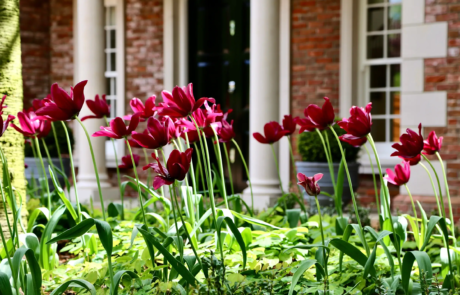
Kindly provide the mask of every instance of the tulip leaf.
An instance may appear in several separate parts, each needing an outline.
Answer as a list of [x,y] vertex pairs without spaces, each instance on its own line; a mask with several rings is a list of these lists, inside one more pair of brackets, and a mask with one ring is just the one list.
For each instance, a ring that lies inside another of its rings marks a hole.
[[432,278],[433,274],[432,273],[431,261],[429,256],[426,252],[420,251],[412,251],[410,252],[406,252],[403,259],[402,266],[401,274],[402,278],[402,286],[407,295],[409,292],[409,283],[413,265],[416,260],[421,273],[424,272],[427,278]]
[[246,248],[245,243],[241,234],[231,218],[227,216],[220,216],[217,220],[216,226],[217,228],[217,232],[218,236],[220,236],[221,230],[221,228],[224,222],[225,222],[230,230],[233,234],[237,241],[241,249],[243,258],[243,270],[245,269],[247,258]]
[[280,229],[280,228],[268,223],[255,218],[250,217],[236,212],[232,210],[230,210],[233,215],[237,218],[252,224],[260,225],[261,226],[268,227],[274,229]]
[[87,291],[92,295],[96,295],[97,294],[96,290],[92,284],[85,280],[79,279],[74,279],[66,282],[62,284],[52,292],[51,291],[50,295],[59,295],[65,293],[65,292],[69,287],[72,283],[73,286],[70,287],[76,287],[75,284],[79,287],[83,288]]
[[131,277],[131,279],[139,279],[138,275],[132,271],[126,270],[119,270],[114,276],[114,283],[112,287],[111,294],[114,295],[118,295],[118,287],[123,276],[127,275]]
[[21,264],[24,256],[25,256],[28,263],[31,276],[31,284],[34,294],[41,294],[40,292],[42,285],[42,278],[41,269],[39,264],[35,257],[35,254],[33,250],[24,247],[20,247],[15,253],[12,260],[12,274],[13,280],[18,280],[20,275]]
[[299,279],[303,274],[308,269],[315,264],[316,260],[312,259],[307,259],[309,260],[303,260],[300,264],[296,271],[295,271],[293,275],[291,284],[288,295],[292,295]]
[[[368,259],[360,250],[353,245],[341,239],[333,239],[328,243],[331,244],[339,250],[343,252],[357,262],[364,267],[365,267],[366,263]],[[375,276],[375,269],[373,265],[370,268],[369,272],[371,276]]]
[[47,244],[49,244],[57,242],[61,240],[66,240],[73,239],[79,237],[80,237],[91,229],[94,225],[94,219],[86,219],[81,222],[75,226],[65,231],[56,237],[48,241]]
[[2,295],[13,295],[13,291],[11,286],[10,281],[8,277],[5,273],[1,272],[0,273],[0,288]]
[[43,207],[38,207],[40,208],[37,208],[29,215],[27,228],[27,232],[30,233],[32,232],[32,229],[36,220],[40,214],[43,214],[46,218],[48,221],[50,218],[50,214],[47,208]]
[[428,223],[425,237],[424,242],[421,247],[419,251],[423,251],[427,245],[432,235],[432,232],[436,225],[436,224],[443,218],[438,216],[432,215],[430,218]]
[[287,219],[289,224],[290,228],[294,228],[297,227],[300,219],[300,215],[301,211],[299,208],[296,208],[292,209],[287,209],[286,212]]
[[64,192],[57,181],[52,168],[53,167],[49,166],[48,169],[55,188],[55,191],[58,195],[72,216],[72,218],[76,221],[78,218],[77,214],[74,209],[70,201],[66,197]]
[[373,250],[368,258],[364,268],[363,277],[366,279],[374,265],[376,257],[377,244],[376,243]]
[[340,163],[340,164],[337,177],[336,188],[334,199],[335,207],[338,215],[341,216],[342,214],[342,200],[344,181],[345,177],[344,164],[344,160],[342,159]]
[[44,269],[49,270],[51,269],[50,263],[51,255],[50,251],[51,249],[48,242],[51,238],[53,234],[54,230],[63,214],[67,210],[65,206],[66,205],[62,205],[56,209],[46,225],[41,237],[40,244],[40,263]]

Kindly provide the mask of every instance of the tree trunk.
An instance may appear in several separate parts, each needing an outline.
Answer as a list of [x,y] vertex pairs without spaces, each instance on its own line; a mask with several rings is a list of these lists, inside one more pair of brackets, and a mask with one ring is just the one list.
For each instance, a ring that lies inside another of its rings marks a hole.
[[[19,15],[19,0],[0,0],[0,96],[7,95],[5,103],[8,107],[4,111],[4,119],[9,114],[16,116],[19,111],[22,111],[23,105],[23,93],[20,36]],[[24,140],[23,135],[15,131],[11,128],[9,128],[0,139],[0,146],[3,150],[8,161],[9,171],[13,186],[16,190],[17,203],[19,207],[19,194],[23,200],[21,216],[23,220],[26,216],[25,201],[26,201],[24,169]],[[5,211],[0,201],[0,221],[1,229],[9,236],[6,224],[6,218]],[[8,215],[11,222],[12,220],[12,212],[8,207]]]

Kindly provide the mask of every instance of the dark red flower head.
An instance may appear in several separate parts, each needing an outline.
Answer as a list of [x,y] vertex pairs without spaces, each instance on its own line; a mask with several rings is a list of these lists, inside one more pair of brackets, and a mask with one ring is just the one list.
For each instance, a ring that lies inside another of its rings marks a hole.
[[233,127],[233,119],[229,124],[226,120],[222,120],[222,126],[217,130],[219,137],[220,137],[219,142],[229,142],[235,137],[235,133]]
[[406,131],[407,133],[400,135],[400,143],[396,143],[391,146],[396,150],[398,151],[392,153],[391,156],[397,156],[411,163],[411,165],[416,165],[420,160],[420,155],[424,147],[423,137],[421,134],[421,130],[422,124],[421,126],[421,122],[418,127],[419,131],[418,135],[415,131],[408,128]]
[[310,132],[316,129],[323,130],[334,124],[334,119],[335,117],[334,110],[330,101],[328,97],[324,97],[325,101],[322,108],[314,104],[310,104],[304,111],[305,119],[297,119],[297,123],[301,127],[299,133],[305,132],[305,130]]
[[[134,167],[133,164],[132,160],[130,155],[126,155],[121,158],[122,164],[119,165],[118,168],[125,169],[130,169]],[[136,154],[133,154],[134,162],[136,166],[139,164],[140,156]]]
[[42,120],[38,119],[32,108],[28,111],[24,112],[18,112],[18,118],[21,128],[12,123],[12,127],[17,131],[24,135],[24,136],[33,138],[37,137],[39,139],[46,137],[49,133],[51,129],[51,123],[47,120]]
[[153,149],[157,149],[162,147],[168,144],[172,138],[170,134],[170,125],[174,126],[174,124],[170,118],[167,119],[163,122],[155,118],[149,117],[147,124],[147,129],[148,133],[144,131],[143,133],[132,132],[132,139],[136,141],[139,146],[146,148]]
[[88,107],[94,114],[94,115],[85,116],[80,120],[83,121],[92,118],[99,118],[110,117],[110,107],[107,103],[106,98],[106,94],[102,95],[102,99],[100,99],[98,94],[95,96],[95,100],[87,100],[86,103]]
[[423,154],[432,155],[440,151],[441,147],[442,147],[443,137],[440,137],[438,138],[435,132],[436,131],[431,131],[429,135],[427,140],[424,141],[424,148],[423,146],[424,151]]
[[277,122],[273,121],[266,124],[265,123],[264,129],[264,133],[265,137],[261,134],[257,132],[253,133],[253,137],[259,142],[265,144],[272,144],[278,141],[285,135],[289,132],[285,130],[284,131],[281,125]]
[[126,138],[136,129],[139,123],[139,114],[135,114],[127,127],[121,117],[117,117],[110,121],[110,127],[102,126],[100,128],[101,130],[96,132],[91,136],[98,137],[105,136],[116,139]]
[[[132,109],[134,113],[140,113],[140,118],[141,122],[148,120],[148,118],[152,117],[155,115],[157,108],[155,105],[156,96],[154,95],[153,95],[146,100],[145,105],[144,104],[139,98],[135,98],[131,99],[130,103],[131,109]],[[123,117],[126,120],[131,120],[132,115],[127,115]]]
[[283,120],[282,122],[283,130],[288,131],[290,132],[286,133],[286,136],[291,135],[296,131],[296,129],[298,118],[293,118],[292,115],[285,115]]
[[409,181],[410,177],[410,163],[404,161],[400,164],[395,165],[395,172],[393,172],[390,168],[386,169],[387,174],[388,175],[383,178],[385,179],[389,182],[395,185],[400,186],[405,184]]
[[181,152],[178,150],[173,150],[170,155],[165,168],[162,164],[158,158],[153,152],[152,157],[154,158],[155,162],[147,165],[142,168],[145,170],[151,168],[158,174],[155,178],[153,182],[153,187],[155,190],[159,188],[164,185],[168,185],[172,184],[176,180],[182,181],[185,177],[190,167],[190,165],[193,149],[189,147],[185,152]]
[[349,144],[353,146],[354,147],[359,147],[366,143],[367,141],[367,137],[356,138],[352,136],[347,136],[347,134],[346,134],[339,136],[339,138],[340,140]]
[[5,121],[1,115],[0,116],[0,129],[1,127],[0,133],[0,137],[4,134],[9,125],[10,122],[15,119],[15,116],[9,115],[8,115],[6,120]]
[[298,184],[304,187],[308,195],[312,196],[316,196],[320,194],[320,188],[318,182],[323,176],[324,175],[320,173],[316,174],[312,177],[308,177],[301,173],[298,173],[297,176],[298,180]]
[[51,99],[45,99],[45,106],[37,110],[36,113],[38,116],[42,116],[50,120],[55,121],[62,121],[74,119],[80,112],[85,100],[84,91],[87,82],[86,80],[78,83],[71,90],[70,95],[63,89],[59,87],[57,83],[54,83],[51,87]]
[[44,99],[34,99],[32,102],[32,107],[34,111],[36,111],[41,108],[45,106],[45,102],[51,100],[51,96],[50,94]]
[[371,131],[372,124],[371,111],[372,107],[372,103],[368,103],[365,108],[359,107],[354,106],[350,108],[350,117],[342,119],[342,121],[338,122],[339,126],[347,132],[346,134],[341,137],[342,141],[356,143],[352,145],[355,145],[361,142],[357,140],[366,137]]

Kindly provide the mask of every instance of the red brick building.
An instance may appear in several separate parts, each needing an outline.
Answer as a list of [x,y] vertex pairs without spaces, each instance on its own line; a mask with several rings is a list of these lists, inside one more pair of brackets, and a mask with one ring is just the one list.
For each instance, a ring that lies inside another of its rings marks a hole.
[[[21,29],[25,104],[34,98],[47,96],[50,83],[57,82],[66,89],[80,80],[86,71],[99,76],[101,83],[87,92],[88,97],[104,91],[113,102],[113,116],[120,116],[129,110],[129,100],[133,97],[144,99],[155,94],[160,101],[162,89],[171,90],[173,86],[194,82],[197,96],[213,96],[226,107],[234,108],[243,130],[240,141],[249,153],[251,167],[262,165],[263,169],[250,169],[261,207],[267,201],[262,197],[279,194],[275,165],[262,160],[271,157],[271,150],[248,139],[247,134],[261,130],[265,121],[278,120],[289,112],[296,116],[303,116],[303,109],[312,103],[321,104],[324,95],[330,98],[339,116],[347,116],[349,107],[373,101],[374,137],[377,141],[384,168],[392,167],[401,161],[389,157],[392,144],[406,128],[415,128],[421,121],[425,137],[432,129],[445,138],[441,154],[447,166],[449,188],[455,204],[460,203],[460,160],[458,156],[460,149],[460,105],[460,0],[446,0],[231,0],[209,1],[201,0],[21,0]],[[426,171],[418,166],[413,168],[410,187],[414,196],[425,204],[428,211],[436,205]],[[373,193],[369,162],[365,154],[360,158],[362,178],[358,194],[365,205],[373,201]],[[278,147],[284,184],[289,183],[289,161],[287,144],[283,143]],[[402,188],[401,195],[394,200],[397,209],[405,211],[409,203]],[[113,167],[113,157],[107,149],[107,159],[98,163],[105,174],[105,165]],[[92,66],[77,61],[86,54],[95,54]],[[91,170],[79,169],[88,176],[82,182],[91,180]],[[440,172],[440,163],[434,158],[434,166]],[[240,175],[238,186],[242,188],[244,181]],[[398,188],[391,188],[395,195],[399,194]],[[79,164],[83,164],[80,150]]]

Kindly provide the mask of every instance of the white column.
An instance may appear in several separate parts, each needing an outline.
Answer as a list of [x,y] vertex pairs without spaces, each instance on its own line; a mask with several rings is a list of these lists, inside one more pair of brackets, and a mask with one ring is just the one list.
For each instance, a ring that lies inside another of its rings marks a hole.
[[[270,146],[259,143],[251,136],[253,132],[263,132],[263,127],[268,121],[279,121],[279,14],[280,4],[279,0],[252,0],[250,20],[251,26],[250,46],[251,50],[250,83],[250,147],[249,166],[254,196],[254,204],[257,209],[262,209],[268,207],[272,199],[281,195],[276,167]],[[250,201],[250,192],[249,188],[244,191],[245,199]],[[276,154],[279,146],[275,144]]]
[[[86,99],[94,99],[96,93],[100,95],[105,93],[105,79],[104,74],[105,70],[104,57],[104,9],[103,0],[76,0],[76,31],[74,51],[76,50],[75,56],[78,63],[76,63],[75,82],[84,80],[88,80],[85,90],[85,95]],[[78,156],[78,171],[77,184],[80,201],[84,203],[89,201],[91,195],[95,203],[99,202],[99,195],[97,187],[96,177],[91,156],[89,145],[85,134],[78,122],[75,122],[76,136],[76,148]],[[110,186],[106,167],[105,144],[106,138],[101,137],[95,138],[91,137],[91,139],[101,184],[103,191],[104,200],[109,199],[115,199],[119,197],[118,190]],[[96,131],[105,124],[104,119],[92,119],[84,121],[84,124],[91,136]],[[92,113],[85,104],[80,114],[81,117]]]

